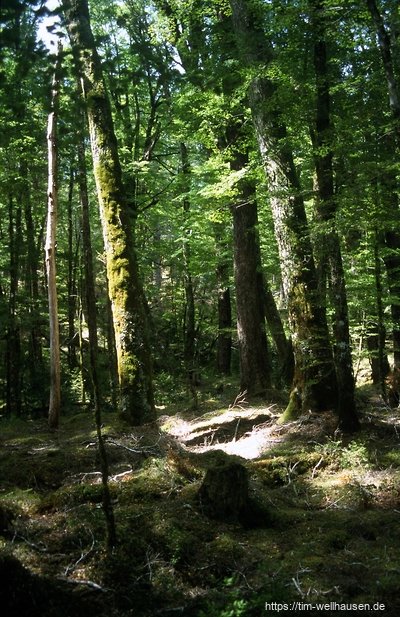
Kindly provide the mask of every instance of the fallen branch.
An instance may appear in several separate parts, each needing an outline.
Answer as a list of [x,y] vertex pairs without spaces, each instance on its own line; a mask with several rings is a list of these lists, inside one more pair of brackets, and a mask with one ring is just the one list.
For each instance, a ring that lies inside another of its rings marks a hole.
[[157,452],[155,449],[158,444],[158,442],[155,444],[151,446],[145,446],[141,448],[132,448],[111,440],[107,440],[107,444],[110,444],[119,447],[128,451],[135,454],[156,454]]
[[105,588],[94,582],[89,580],[79,579],[72,579],[65,576],[58,576],[57,579],[70,584],[81,585],[83,585],[89,587],[94,590],[99,591],[104,593],[110,591],[106,588]]

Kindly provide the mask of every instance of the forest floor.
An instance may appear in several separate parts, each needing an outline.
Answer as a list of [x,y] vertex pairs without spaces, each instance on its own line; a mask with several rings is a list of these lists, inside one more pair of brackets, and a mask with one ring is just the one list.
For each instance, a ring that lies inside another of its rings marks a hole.
[[[94,425],[91,413],[65,414],[58,432],[49,432],[45,419],[32,420],[0,419],[0,606],[5,617],[75,617],[95,615],[111,617],[140,617],[180,615],[198,617],[229,617],[300,614],[349,615],[380,602],[383,615],[400,615],[400,410],[386,407],[368,384],[358,394],[362,431],[351,438],[337,432],[335,418],[328,412],[315,417],[306,416],[284,426],[277,423],[280,405],[249,406],[242,397],[229,405],[223,394],[211,398],[204,395],[196,412],[174,406],[164,408],[157,424],[133,429],[119,423],[115,414],[104,414],[104,431],[110,463],[110,482],[119,542],[112,555],[107,555],[104,546],[105,531]],[[251,497],[266,515],[254,525],[208,519],[197,496],[206,471],[221,450],[247,468]],[[330,606],[317,611],[316,603]]]

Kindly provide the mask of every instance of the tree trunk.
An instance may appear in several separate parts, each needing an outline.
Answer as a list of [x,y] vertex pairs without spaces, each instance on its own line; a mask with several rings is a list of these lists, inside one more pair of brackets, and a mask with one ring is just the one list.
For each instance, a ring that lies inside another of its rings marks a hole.
[[20,253],[22,242],[21,213],[21,208],[18,206],[15,214],[13,201],[10,195],[9,204],[9,229],[10,263],[9,267],[10,279],[10,287],[8,309],[8,318],[6,338],[6,414],[19,416],[21,412],[21,351],[20,330],[17,315],[17,297],[19,281],[19,269]]
[[60,359],[59,327],[58,314],[58,303],[56,283],[56,239],[57,217],[58,186],[57,177],[57,123],[61,58],[62,48],[59,44],[57,60],[52,87],[51,110],[48,119],[47,137],[48,143],[48,204],[47,227],[45,248],[50,326],[50,381],[49,426],[53,429],[58,429],[61,404]]
[[384,21],[375,0],[366,0],[366,4],[372,18],[376,32],[383,66],[387,83],[389,98],[389,103],[393,118],[395,122],[395,132],[398,145],[400,147],[400,98],[398,86],[394,68],[393,54],[391,44],[390,35],[385,26]]
[[68,342],[67,346],[68,352],[68,362],[69,368],[73,369],[77,367],[76,346],[76,331],[75,326],[76,304],[77,293],[76,276],[76,268],[77,266],[74,248],[74,226],[72,205],[74,182],[74,171],[71,166],[67,205],[68,229],[68,277],[67,281],[68,293]]
[[400,369],[400,234],[396,231],[387,231],[385,234],[385,239],[386,253],[384,257],[384,261],[386,270],[390,295],[390,303],[392,322],[392,336],[393,348],[394,368]]
[[110,299],[112,307],[117,354],[119,389],[119,403],[121,415],[134,424],[140,424],[155,419],[152,382],[152,367],[142,287],[139,276],[137,258],[133,243],[129,208],[123,183],[109,99],[105,89],[101,63],[96,49],[90,22],[87,0],[65,0],[63,6],[66,24],[77,66],[87,110],[94,171],[102,224]]
[[90,371],[93,390],[94,414],[97,436],[98,447],[102,478],[103,496],[103,508],[106,520],[107,532],[106,545],[109,552],[116,545],[117,539],[115,521],[108,481],[109,475],[108,459],[101,427],[102,426],[101,415],[102,399],[100,387],[98,360],[97,310],[96,305],[95,282],[93,270],[93,262],[87,181],[83,132],[81,130],[82,135],[78,145],[78,178],[82,216],[82,243],[87,313],[87,322],[89,337]]
[[224,236],[226,232],[226,226],[222,223],[215,223],[214,227],[217,258],[216,276],[218,289],[218,330],[216,360],[217,368],[218,373],[222,375],[230,375],[231,369],[232,331],[232,319],[231,302],[229,282],[229,263],[225,255],[228,249]]
[[375,230],[374,237],[374,274],[376,289],[376,319],[371,322],[368,329],[368,336],[367,341],[371,365],[373,383],[378,386],[384,399],[386,399],[386,394],[385,377],[390,373],[390,368],[385,349],[386,343],[386,331],[384,323],[383,295],[382,276],[381,259],[379,251],[380,241],[379,234]]
[[29,364],[30,380],[30,387],[35,396],[35,405],[37,401],[41,408],[45,409],[46,403],[43,385],[43,379],[44,371],[43,362],[42,343],[40,329],[39,294],[38,269],[41,250],[37,250],[35,242],[35,228],[32,213],[32,206],[28,181],[28,167],[27,163],[24,159],[21,164],[21,168],[20,172],[24,182],[25,189],[23,199],[23,204],[26,234],[27,253],[26,274],[26,285],[28,297],[28,309],[30,325],[29,342],[29,356],[31,360]]
[[[255,77],[250,84],[248,92],[250,108],[269,189],[270,201],[280,256],[283,283],[288,305],[288,315],[292,336],[295,365],[293,384],[289,404],[281,420],[291,419],[302,412],[336,408],[337,398],[337,383],[325,312],[319,298],[317,277],[302,194],[285,126],[276,107],[276,101],[273,106],[270,101],[275,93],[275,86],[268,78]],[[234,30],[243,62],[250,67],[259,61],[272,61],[272,52],[256,19],[247,9],[247,4],[242,0],[231,0]]]
[[281,318],[272,292],[268,284],[265,283],[263,296],[264,302],[264,310],[269,330],[275,346],[278,358],[278,374],[276,380],[276,384],[279,388],[280,384],[291,385],[294,375],[294,360],[293,349],[291,339],[287,338]]
[[[242,392],[246,391],[249,396],[265,396],[271,385],[271,369],[267,339],[265,329],[265,323],[263,299],[264,287],[261,269],[261,260],[258,233],[258,217],[254,183],[245,176],[238,184],[239,196],[231,208],[233,220],[234,259],[237,323],[237,327],[240,357],[240,387]],[[243,168],[248,162],[247,155],[237,152],[230,163],[231,169],[237,171]]]
[[[389,217],[394,219],[395,228],[386,233],[385,241],[389,254],[384,257],[385,264],[387,272],[389,289],[391,298],[391,311],[393,327],[394,368],[400,368],[400,260],[397,254],[400,246],[400,235],[396,229],[399,223],[398,177],[391,169],[384,173],[382,182],[385,195],[384,199],[389,205]],[[392,152],[396,160],[400,151],[400,97],[398,81],[395,70],[394,58],[390,31],[387,28],[375,0],[366,0],[366,4],[374,24],[380,53],[386,80],[389,98],[389,105],[394,123],[394,133],[388,132],[384,136],[384,149],[388,152]]]
[[185,296],[184,342],[184,362],[185,372],[189,390],[192,400],[192,405],[195,410],[198,406],[197,389],[197,379],[195,363],[196,343],[195,310],[195,304],[193,282],[191,273],[190,252],[190,247],[189,242],[190,232],[187,219],[189,214],[190,208],[189,192],[190,188],[190,167],[186,145],[181,142],[180,147],[182,170],[182,189],[184,194],[183,201],[184,224],[183,235],[184,237],[182,249],[183,261],[183,272]]
[[348,430],[358,429],[359,423],[357,418],[354,394],[355,383],[354,383],[345,278],[339,238],[337,233],[335,216],[337,208],[334,186],[332,135],[333,130],[330,114],[330,82],[328,69],[327,45],[325,40],[326,24],[325,5],[324,0],[311,0],[310,4],[314,37],[314,64],[316,80],[316,115],[315,126],[312,130],[312,136],[318,192],[316,202],[317,217],[321,225],[322,231],[318,236],[318,244],[322,247],[321,256],[323,262],[321,269],[328,272],[330,298],[334,313],[334,355],[336,374],[338,385],[338,412],[341,428]]

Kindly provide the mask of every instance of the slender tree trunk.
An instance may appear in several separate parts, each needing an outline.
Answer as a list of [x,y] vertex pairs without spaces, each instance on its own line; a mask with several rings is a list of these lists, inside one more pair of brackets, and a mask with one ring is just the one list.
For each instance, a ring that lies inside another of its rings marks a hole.
[[385,238],[386,253],[384,257],[384,261],[387,274],[391,305],[392,329],[393,355],[395,368],[400,369],[400,236],[398,232],[394,231],[386,231]]
[[57,122],[60,79],[59,72],[60,72],[62,48],[59,44],[58,54],[52,88],[51,110],[48,119],[47,137],[48,143],[48,204],[47,227],[45,248],[50,328],[50,391],[49,414],[49,426],[53,429],[58,429],[61,404],[60,359],[59,327],[58,314],[58,303],[56,283],[56,238],[57,216],[58,187],[57,176]]
[[190,202],[188,194],[190,189],[190,167],[186,145],[182,142],[180,146],[182,169],[182,180],[184,196],[183,200],[184,224],[184,237],[182,251],[183,257],[185,300],[184,339],[184,359],[185,371],[190,393],[192,398],[192,404],[194,409],[198,408],[197,387],[197,379],[195,363],[196,343],[195,310],[195,304],[193,282],[191,272],[189,236],[190,238],[190,231],[187,222],[190,209]]
[[6,340],[6,414],[19,416],[21,413],[21,351],[20,330],[17,315],[17,299],[19,280],[19,271],[20,253],[22,242],[21,209],[19,205],[14,213],[14,205],[12,197],[10,195],[9,204],[9,233],[10,255],[10,288],[8,308],[8,318]]
[[312,130],[312,136],[318,193],[316,202],[317,216],[322,226],[322,232],[318,237],[318,244],[323,248],[321,255],[323,263],[321,269],[328,272],[330,298],[334,313],[334,352],[335,366],[338,385],[338,411],[341,428],[348,430],[358,429],[359,423],[357,418],[354,394],[354,381],[345,279],[339,237],[337,233],[335,216],[337,208],[334,184],[332,138],[333,129],[330,116],[330,82],[328,68],[327,45],[325,39],[326,23],[325,0],[311,0],[310,4],[314,37],[314,64],[316,80],[316,117],[315,126]]
[[374,238],[374,274],[376,289],[376,311],[375,318],[369,325],[367,342],[370,356],[373,383],[378,386],[384,399],[386,399],[386,392],[385,379],[389,372],[390,368],[385,349],[386,343],[386,331],[384,323],[383,294],[381,258],[380,253],[380,235],[375,229]]
[[[281,420],[285,421],[305,411],[319,411],[337,406],[337,383],[325,312],[318,295],[318,282],[300,184],[288,139],[286,128],[277,109],[270,103],[275,91],[275,86],[268,78],[255,77],[250,84],[248,94],[256,134],[268,184],[270,201],[280,256],[283,282],[288,305],[289,324],[291,329],[295,362],[294,378],[289,404]],[[272,52],[258,21],[244,0],[231,0],[234,30],[243,62],[248,66],[272,60]]]
[[137,258],[133,244],[130,214],[123,182],[109,100],[105,87],[100,59],[97,52],[91,28],[87,0],[64,0],[63,5],[66,24],[77,66],[87,110],[94,171],[102,224],[110,299],[112,307],[117,353],[120,414],[134,424],[141,424],[155,418],[152,382],[152,366],[142,286],[139,276]]
[[23,160],[21,164],[21,175],[24,180],[25,189],[23,199],[23,205],[26,233],[27,253],[26,276],[26,284],[29,301],[28,309],[30,320],[29,353],[30,361],[29,365],[31,389],[35,394],[39,401],[40,406],[44,409],[46,405],[43,384],[43,379],[44,369],[43,364],[42,343],[40,331],[39,290],[38,274],[40,254],[35,245],[35,228],[32,213],[32,207],[28,179],[28,167],[27,162]]
[[71,166],[68,193],[67,207],[68,227],[68,277],[67,281],[68,289],[68,342],[67,346],[68,350],[68,364],[71,369],[77,367],[76,348],[76,331],[75,326],[76,304],[77,295],[76,274],[77,263],[76,262],[74,247],[74,227],[72,203],[73,199],[74,179],[74,170]]
[[102,401],[98,365],[98,349],[97,316],[94,272],[93,271],[93,256],[92,251],[88,193],[83,133],[78,145],[78,180],[82,213],[82,243],[87,313],[87,322],[89,337],[90,372],[93,390],[94,414],[96,427],[99,457],[101,467],[103,494],[103,507],[107,528],[106,545],[109,552],[116,545],[117,539],[115,521],[108,481],[109,477],[109,469],[107,453],[101,428],[102,424],[101,413]]
[[107,294],[106,301],[106,306],[107,324],[106,328],[107,332],[107,353],[110,384],[110,401],[113,410],[117,410],[118,406],[118,367],[114,326],[111,301]]
[[232,317],[231,302],[229,282],[229,263],[226,256],[228,250],[227,243],[224,239],[226,232],[226,226],[222,223],[215,223],[214,226],[217,260],[216,274],[218,290],[218,326],[217,349],[216,357],[218,373],[222,375],[229,375],[231,371],[232,329]]

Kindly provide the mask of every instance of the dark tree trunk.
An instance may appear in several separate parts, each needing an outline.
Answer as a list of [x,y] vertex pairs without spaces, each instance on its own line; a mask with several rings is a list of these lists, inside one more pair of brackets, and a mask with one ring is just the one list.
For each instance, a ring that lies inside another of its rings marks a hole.
[[195,361],[196,349],[195,303],[193,282],[191,271],[191,256],[189,240],[190,238],[190,229],[188,226],[188,218],[190,210],[190,201],[189,197],[190,185],[190,167],[187,148],[185,144],[181,142],[180,147],[182,168],[181,173],[182,177],[184,229],[184,236],[182,249],[183,261],[183,272],[185,296],[184,339],[184,362],[185,372],[189,390],[192,400],[192,405],[195,410],[198,406],[197,389],[197,381]]
[[[388,132],[384,137],[384,147],[387,152],[393,152],[393,157],[397,159],[400,151],[400,97],[398,80],[396,75],[391,33],[386,26],[376,0],[366,0],[366,4],[372,19],[376,33],[380,53],[386,80],[389,98],[389,104],[394,123],[394,134]],[[385,234],[385,242],[389,252],[384,257],[391,300],[391,312],[393,327],[394,368],[400,368],[400,261],[398,254],[400,247],[400,236],[396,229],[392,229]],[[398,179],[395,173],[391,170],[383,174],[383,182],[384,198],[386,202],[390,202],[389,216],[394,219],[394,227],[398,228],[399,222]]]
[[318,189],[316,203],[316,210],[322,231],[318,236],[318,244],[323,248],[320,252],[322,262],[320,269],[327,272],[330,292],[329,296],[334,313],[334,356],[338,390],[338,412],[341,428],[348,430],[358,429],[359,423],[357,418],[354,394],[355,387],[352,360],[345,278],[339,238],[337,232],[335,219],[337,207],[334,184],[332,137],[333,129],[330,111],[331,102],[326,37],[326,9],[324,0],[311,0],[310,4],[314,39],[314,64],[316,80],[316,114],[315,125],[312,129],[312,138],[314,150],[314,158]]
[[77,335],[75,327],[76,305],[77,296],[76,273],[77,266],[74,245],[74,226],[72,202],[73,200],[74,178],[74,171],[71,166],[68,194],[67,206],[68,228],[68,277],[67,281],[68,297],[68,342],[67,346],[68,352],[68,364],[71,369],[76,368],[77,364],[76,349],[76,339]]
[[[241,392],[246,391],[249,396],[265,396],[271,385],[271,370],[267,338],[266,336],[263,298],[264,288],[261,270],[261,260],[259,244],[257,207],[254,183],[245,177],[238,184],[239,197],[231,208],[233,219],[234,265],[236,299],[237,327],[240,357],[240,368]],[[238,152],[230,162],[231,169],[237,171],[243,168],[247,163],[247,155]]]
[[385,378],[390,373],[390,368],[385,349],[386,345],[386,330],[384,322],[383,295],[382,276],[382,272],[380,252],[380,235],[375,231],[374,238],[374,274],[376,289],[376,312],[374,316],[377,319],[372,319],[368,327],[367,342],[370,358],[372,377],[373,383],[378,386],[385,400],[386,394]]
[[26,234],[27,252],[26,277],[26,284],[29,301],[28,310],[30,321],[29,348],[29,356],[31,360],[29,364],[30,380],[31,389],[37,398],[41,408],[45,408],[46,404],[44,393],[43,382],[44,368],[43,364],[42,341],[40,329],[40,322],[39,299],[40,301],[38,274],[40,254],[36,247],[35,240],[35,227],[32,214],[32,206],[28,178],[28,166],[25,160],[21,162],[21,176],[24,180],[24,191],[23,204]]
[[393,347],[394,367],[400,369],[400,234],[395,231],[387,231],[385,234],[385,240],[386,252],[384,260],[387,276],[390,295],[392,324],[392,337]]
[[278,388],[282,384],[289,385],[292,383],[294,375],[294,359],[292,343],[290,338],[288,339],[286,335],[281,317],[276,304],[275,299],[269,286],[265,284],[263,297],[265,314],[269,330],[275,346],[278,358],[278,367],[277,384]]

